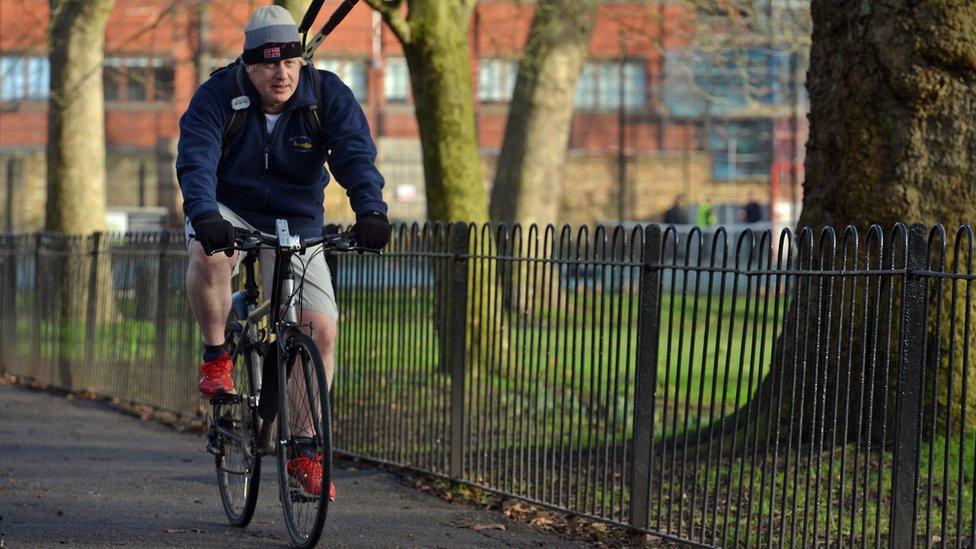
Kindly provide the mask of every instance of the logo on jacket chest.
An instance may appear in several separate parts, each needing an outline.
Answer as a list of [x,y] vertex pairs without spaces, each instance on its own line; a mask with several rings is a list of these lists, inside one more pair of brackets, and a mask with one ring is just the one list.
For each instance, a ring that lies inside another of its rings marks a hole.
[[306,136],[296,136],[289,139],[288,143],[291,149],[300,152],[311,152],[313,149],[313,144],[311,139]]

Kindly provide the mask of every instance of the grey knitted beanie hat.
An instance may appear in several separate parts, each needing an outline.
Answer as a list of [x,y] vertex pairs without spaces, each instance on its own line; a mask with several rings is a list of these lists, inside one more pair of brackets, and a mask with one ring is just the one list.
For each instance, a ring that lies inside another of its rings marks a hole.
[[297,25],[289,11],[281,6],[272,5],[259,7],[251,16],[245,28],[245,38],[242,59],[245,64],[251,64],[277,61],[283,59],[300,56],[302,52]]

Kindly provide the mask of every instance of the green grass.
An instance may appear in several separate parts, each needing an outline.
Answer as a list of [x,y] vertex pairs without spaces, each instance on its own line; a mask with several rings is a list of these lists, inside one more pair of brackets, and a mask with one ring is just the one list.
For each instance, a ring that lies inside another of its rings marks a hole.
[[16,353],[9,353],[6,366],[8,372],[19,375],[26,375],[58,385],[70,384],[72,389],[93,391],[98,394],[155,405],[191,415],[197,413],[198,402],[192,392],[199,337],[197,329],[184,319],[169,316],[163,349],[157,347],[157,324],[154,319],[135,319],[133,314],[125,314],[128,307],[124,301],[120,301],[112,319],[96,324],[91,344],[92,362],[86,365],[86,323],[84,319],[44,320],[35,326],[30,311],[19,310],[14,348]]
[[[784,545],[813,546],[835,545],[865,542],[871,546],[877,538],[887,544],[892,492],[892,454],[875,449],[868,451],[849,445],[810,455],[808,448],[779,449],[779,459],[773,461],[773,455],[760,452],[759,458],[726,456],[720,464],[715,457],[706,468],[704,463],[687,463],[673,471],[668,464],[654,466],[651,511],[651,528],[682,534],[694,540],[731,546]],[[948,437],[956,447],[961,442],[966,451],[943,452],[947,437],[941,434],[922,442],[919,475],[921,491],[918,516],[919,544],[965,541],[972,525],[973,491],[973,457],[976,450],[976,435],[970,433],[964,438]],[[926,496],[929,482],[934,486],[931,506]],[[928,460],[929,449],[933,449],[933,460]]]
[[[127,320],[122,322],[106,323],[96,328],[93,344],[95,353],[110,353],[136,361],[151,362],[157,359],[156,338],[157,325],[154,321],[140,320]],[[66,320],[61,322],[42,321],[37,330],[41,354],[38,358],[46,360],[64,359],[81,361],[84,357],[86,340],[86,329],[84,320]],[[30,354],[34,343],[35,330],[30,320],[20,319],[17,328],[17,338],[18,352],[23,356]],[[178,349],[184,345],[185,339],[179,322],[173,321],[167,326],[166,345],[168,349]]]
[[[633,410],[635,369],[638,361],[636,303],[628,295],[595,299],[591,296],[571,294],[560,312],[548,307],[533,314],[506,313],[507,349],[501,349],[497,334],[480,334],[485,345],[468,354],[467,390],[475,410],[501,410],[500,418],[512,414],[528,414],[535,420],[555,421],[554,431],[578,440],[610,429],[613,441],[629,438],[630,426],[626,418]],[[743,300],[714,302],[709,309],[704,301],[673,302],[665,295],[662,310],[656,378],[657,425],[678,416],[680,424],[704,425],[744,404],[766,370],[775,331],[765,326],[753,333],[752,313]],[[339,351],[340,377],[340,386],[351,393],[363,392],[359,385],[375,377],[407,394],[414,390],[448,390],[449,373],[440,370],[433,301],[413,295],[389,292],[380,297],[344,301]],[[404,330],[402,315],[413,320]],[[730,333],[729,318],[735,319]]]

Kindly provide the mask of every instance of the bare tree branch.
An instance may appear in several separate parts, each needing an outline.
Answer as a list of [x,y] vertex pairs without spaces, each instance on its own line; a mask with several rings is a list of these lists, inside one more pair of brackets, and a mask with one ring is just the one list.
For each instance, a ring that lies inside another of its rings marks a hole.
[[401,12],[402,0],[364,0],[368,5],[381,14],[383,18],[402,44],[408,44],[411,40],[411,27],[408,21],[404,17]]

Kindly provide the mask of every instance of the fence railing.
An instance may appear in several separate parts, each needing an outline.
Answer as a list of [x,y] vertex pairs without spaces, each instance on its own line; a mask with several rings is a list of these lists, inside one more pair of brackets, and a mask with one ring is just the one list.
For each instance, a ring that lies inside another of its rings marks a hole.
[[[557,228],[417,224],[398,226],[384,256],[341,256],[335,274],[341,316],[334,397],[336,443],[347,453],[426,471],[524,499],[673,539],[708,545],[920,545],[973,546],[976,528],[976,391],[970,371],[974,238],[968,226],[948,236],[942,228],[906,227],[764,233],[636,228]],[[72,237],[45,235],[8,236],[0,238],[0,370],[193,415],[199,412],[194,378],[200,343],[182,287],[187,258],[181,234]]]

